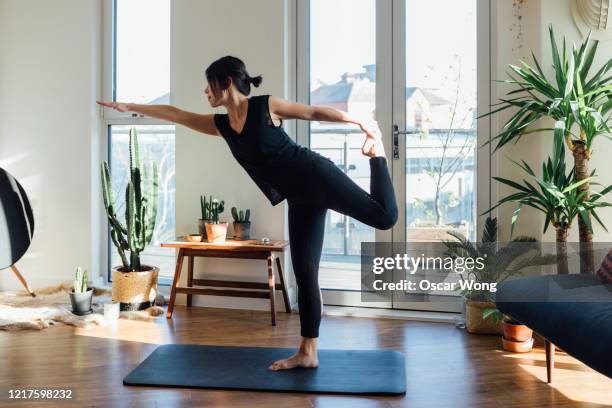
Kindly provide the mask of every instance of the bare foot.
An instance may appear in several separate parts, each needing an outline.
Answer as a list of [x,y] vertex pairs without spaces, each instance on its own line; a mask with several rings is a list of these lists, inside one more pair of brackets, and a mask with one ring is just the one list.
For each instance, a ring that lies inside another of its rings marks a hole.
[[299,367],[310,368],[314,368],[318,367],[318,359],[316,354],[309,354],[302,351],[298,351],[297,353],[292,356],[288,358],[279,360],[273,363],[269,368],[270,370],[275,371],[282,370],[291,369]]
[[368,137],[365,142],[362,148],[362,153],[366,156],[371,157],[386,157],[383,144],[381,138],[372,138]]

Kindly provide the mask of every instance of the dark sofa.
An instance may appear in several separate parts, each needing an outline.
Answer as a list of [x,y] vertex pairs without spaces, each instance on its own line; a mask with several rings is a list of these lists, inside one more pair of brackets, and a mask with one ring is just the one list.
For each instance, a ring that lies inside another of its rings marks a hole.
[[512,317],[526,325],[546,339],[546,349],[548,382],[552,382],[552,370],[554,366],[554,352],[556,346],[596,370],[612,378],[612,284],[604,284],[595,275],[587,274],[557,275],[525,277],[504,282],[499,285],[496,295],[497,308],[503,313]]

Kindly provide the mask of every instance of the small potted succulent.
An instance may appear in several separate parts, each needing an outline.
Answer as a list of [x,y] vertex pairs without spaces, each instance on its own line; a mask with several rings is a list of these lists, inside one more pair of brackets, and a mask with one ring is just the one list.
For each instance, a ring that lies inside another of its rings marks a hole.
[[501,320],[503,333],[502,338],[502,346],[504,350],[517,353],[523,353],[531,351],[533,346],[533,331],[529,328],[510,316],[504,315],[496,308],[492,308],[484,310],[483,315],[484,319],[490,318],[495,324]]
[[233,224],[234,230],[234,239],[239,240],[246,240],[250,239],[250,209],[242,210],[238,211],[236,207],[232,207],[231,212],[234,220]]
[[206,222],[205,225],[206,233],[207,237],[207,241],[213,243],[224,243],[227,235],[228,222],[221,222],[218,215],[224,211],[224,200],[211,199],[209,212],[210,210],[211,220]]
[[80,267],[78,267],[75,274],[74,285],[73,290],[69,293],[72,306],[72,312],[75,314],[80,316],[88,314],[92,312],[92,302],[93,288],[88,287],[88,273]]
[[212,195],[209,201],[207,201],[205,196],[201,194],[200,201],[201,213],[201,217],[198,221],[198,231],[201,237],[202,242],[207,242],[207,234],[205,224],[212,221],[212,216],[211,218],[210,210],[212,203]]

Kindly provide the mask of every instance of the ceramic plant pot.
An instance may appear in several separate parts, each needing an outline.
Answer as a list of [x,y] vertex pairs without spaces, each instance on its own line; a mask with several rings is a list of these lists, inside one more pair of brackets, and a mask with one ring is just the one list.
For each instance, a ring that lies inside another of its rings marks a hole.
[[215,223],[207,222],[205,225],[207,236],[207,242],[214,243],[224,243],[227,235],[228,223],[226,222]]
[[528,341],[532,338],[533,332],[531,329],[526,326],[519,323],[514,323],[504,320],[502,324],[503,331],[503,335],[505,339],[516,342],[524,342]]
[[504,350],[517,353],[522,353],[531,352],[533,345],[533,331],[526,326],[519,323],[515,323],[504,320],[502,323],[503,333],[502,342],[502,346]]
[[199,219],[198,222],[198,231],[201,237],[202,237],[201,242],[207,242],[207,234],[205,224],[211,222],[211,220]]
[[503,349],[510,352],[519,353],[526,353],[532,350],[534,340],[531,338],[530,340],[523,342],[517,342],[506,339],[502,337],[502,345]]
[[143,310],[154,305],[158,290],[157,287],[159,268],[152,266],[142,265],[143,271],[124,271],[122,267],[116,267],[112,269],[112,300],[120,303],[120,311],[126,311]]
[[80,316],[88,314],[92,312],[92,307],[93,288],[88,288],[87,292],[81,293],[75,293],[74,290],[69,293],[72,306],[72,312],[75,314]]
[[251,223],[249,222],[233,222],[234,232],[234,239],[237,240],[246,240],[250,239],[250,229]]

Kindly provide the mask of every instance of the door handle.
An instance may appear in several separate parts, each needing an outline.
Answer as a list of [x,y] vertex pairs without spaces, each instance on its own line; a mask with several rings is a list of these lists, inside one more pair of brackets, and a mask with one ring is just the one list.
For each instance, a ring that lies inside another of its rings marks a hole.
[[401,131],[400,132],[399,127],[397,124],[393,125],[393,159],[398,161],[399,157],[399,135],[417,134],[422,133],[418,130]]

